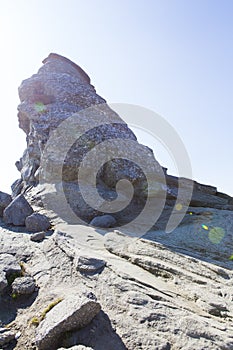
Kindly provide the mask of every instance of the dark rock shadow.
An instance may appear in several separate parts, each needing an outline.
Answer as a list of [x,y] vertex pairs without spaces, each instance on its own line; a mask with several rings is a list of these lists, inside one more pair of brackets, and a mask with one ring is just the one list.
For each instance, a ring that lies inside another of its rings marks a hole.
[[0,325],[4,326],[12,322],[16,318],[18,309],[24,309],[32,305],[36,298],[37,298],[38,292],[39,291],[35,291],[32,295],[24,295],[13,298],[11,292],[11,287],[8,287],[4,293],[4,294],[0,296]]
[[99,313],[92,321],[89,325],[79,330],[71,332],[66,333],[62,336],[59,347],[64,346],[62,347],[68,348],[77,345],[81,344],[82,345],[91,347],[95,350],[105,350],[109,349],[114,350],[127,350],[127,349],[120,337],[115,331],[112,326],[111,322],[107,314],[101,311]]

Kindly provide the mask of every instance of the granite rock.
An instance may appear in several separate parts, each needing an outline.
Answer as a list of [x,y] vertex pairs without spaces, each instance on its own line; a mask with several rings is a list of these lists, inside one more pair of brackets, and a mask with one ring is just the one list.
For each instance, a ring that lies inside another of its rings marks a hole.
[[11,203],[12,199],[12,197],[8,194],[0,191],[0,217],[4,216],[3,215],[3,212],[6,207]]
[[78,328],[82,328],[89,324],[93,318],[97,315],[101,308],[99,303],[82,296],[73,295],[68,297],[56,306],[47,314],[45,319],[40,323],[36,331],[36,343],[39,350],[56,349],[56,346],[59,342],[59,337],[64,333]]
[[25,221],[25,225],[28,231],[34,232],[38,232],[45,231],[49,229],[51,225],[49,220],[45,215],[38,213],[33,213],[33,214],[27,217]]
[[12,284],[12,292],[17,295],[26,295],[31,294],[35,291],[36,287],[36,286],[35,282],[33,278],[28,276],[29,277],[17,277]]
[[106,261],[99,259],[91,257],[83,256],[78,256],[75,260],[75,266],[78,271],[85,273],[95,273],[100,272],[101,268],[102,270],[106,264]]
[[25,226],[25,219],[33,213],[33,209],[23,195],[18,195],[6,208],[4,211],[3,215],[4,221],[8,224],[12,224],[16,226]]

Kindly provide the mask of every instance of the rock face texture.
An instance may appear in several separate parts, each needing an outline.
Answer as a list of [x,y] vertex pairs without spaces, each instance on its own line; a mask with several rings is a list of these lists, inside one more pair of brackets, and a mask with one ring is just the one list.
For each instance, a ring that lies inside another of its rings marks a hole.
[[27,229],[28,230],[32,232],[37,232],[44,231],[48,230],[50,226],[50,222],[48,218],[44,215],[37,213],[33,213],[33,214],[27,217],[25,221],[25,225]]
[[44,321],[42,321],[37,329],[36,343],[39,350],[56,349],[60,339],[64,333],[75,329],[82,328],[89,324],[92,320],[98,313],[100,310],[100,305],[96,302],[87,298],[82,297],[78,297],[75,295],[73,295],[63,301],[54,307],[46,317]]
[[31,294],[35,291],[36,287],[34,279],[30,277],[17,277],[12,284],[12,292],[17,295],[26,295]]

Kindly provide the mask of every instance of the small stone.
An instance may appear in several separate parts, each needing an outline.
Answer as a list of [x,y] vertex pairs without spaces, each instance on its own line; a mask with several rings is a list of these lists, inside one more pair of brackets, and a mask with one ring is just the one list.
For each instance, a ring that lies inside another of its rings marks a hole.
[[3,215],[3,212],[6,207],[11,203],[12,199],[12,197],[8,194],[0,191],[0,217],[4,216]]
[[116,225],[116,220],[113,216],[106,214],[107,215],[97,216],[91,220],[90,225],[91,225],[95,227],[105,228],[114,227],[115,223]]
[[57,348],[57,345],[59,345],[59,337],[61,337],[63,333],[68,332],[75,329],[79,329],[84,327],[88,325],[92,320],[99,312],[101,308],[100,304],[83,296],[72,295],[58,304],[54,307],[48,312],[45,318],[39,325],[36,331],[36,344],[39,350],[46,350],[52,348]]
[[45,232],[38,232],[36,233],[35,233],[30,236],[30,240],[36,242],[40,242],[44,240],[45,238]]
[[51,225],[49,220],[45,215],[37,213],[33,213],[33,214],[27,217],[25,223],[27,229],[32,232],[38,232],[45,231],[49,229]]
[[21,336],[21,332],[20,331],[15,334],[15,338],[16,340],[20,338]]
[[31,294],[35,291],[36,287],[36,285],[34,279],[31,277],[17,277],[12,284],[12,293],[15,294],[20,295]]
[[97,272],[103,268],[106,264],[106,261],[100,259],[84,256],[78,256],[75,260],[75,266],[78,271],[86,273],[93,273]]
[[33,209],[32,208],[23,195],[19,195],[7,206],[3,213],[3,217],[5,222],[8,224],[12,224],[16,226],[24,226],[25,224],[26,217],[32,214],[33,213]]

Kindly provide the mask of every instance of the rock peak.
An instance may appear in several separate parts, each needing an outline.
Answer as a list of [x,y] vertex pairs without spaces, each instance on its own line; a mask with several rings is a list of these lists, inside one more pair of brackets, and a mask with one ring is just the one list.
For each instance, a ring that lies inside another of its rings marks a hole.
[[[67,72],[66,68],[72,67],[73,68],[74,68],[87,83],[90,84],[90,78],[82,68],[78,65],[69,59],[59,54],[55,53],[51,53],[41,62],[45,65],[49,66],[50,72],[52,67],[56,69],[56,71],[63,69],[66,74]],[[71,74],[74,73],[74,69],[70,71]]]

